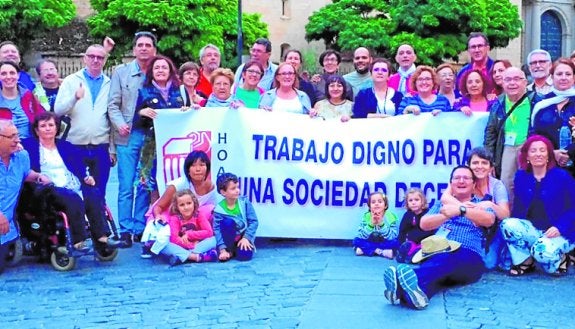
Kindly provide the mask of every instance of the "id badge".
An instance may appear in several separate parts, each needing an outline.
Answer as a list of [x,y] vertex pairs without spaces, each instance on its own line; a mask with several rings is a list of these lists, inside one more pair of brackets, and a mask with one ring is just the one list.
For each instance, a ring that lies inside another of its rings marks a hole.
[[439,236],[447,239],[448,235],[451,231],[450,229],[444,226],[441,226],[434,235]]
[[505,133],[505,138],[504,145],[509,146],[515,146],[516,134],[514,133],[507,133],[506,135]]

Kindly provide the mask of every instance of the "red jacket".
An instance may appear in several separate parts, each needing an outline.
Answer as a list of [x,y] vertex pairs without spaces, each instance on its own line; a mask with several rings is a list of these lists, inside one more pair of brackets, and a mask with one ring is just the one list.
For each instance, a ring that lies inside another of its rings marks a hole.
[[20,99],[21,106],[23,110],[26,114],[31,125],[34,121],[35,116],[40,113],[45,112],[45,110],[32,92],[32,91],[25,89],[19,88],[19,92],[21,96],[21,101]]

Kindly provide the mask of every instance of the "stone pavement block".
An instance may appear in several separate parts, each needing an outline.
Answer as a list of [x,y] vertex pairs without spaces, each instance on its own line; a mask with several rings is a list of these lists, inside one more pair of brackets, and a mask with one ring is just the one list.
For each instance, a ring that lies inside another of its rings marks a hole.
[[349,295],[366,295],[383,296],[384,290],[385,288],[382,279],[375,281],[340,280],[322,280],[315,289],[315,294],[326,294]]
[[382,306],[387,306],[388,301],[382,296],[344,295],[337,295],[329,294],[331,295],[315,294],[305,308],[306,311],[323,310],[331,310],[335,313],[358,312],[364,311],[368,314],[375,312],[381,312]]
[[301,323],[298,317],[276,317],[271,319],[271,328],[297,328],[295,327],[301,328],[301,326],[297,326]]

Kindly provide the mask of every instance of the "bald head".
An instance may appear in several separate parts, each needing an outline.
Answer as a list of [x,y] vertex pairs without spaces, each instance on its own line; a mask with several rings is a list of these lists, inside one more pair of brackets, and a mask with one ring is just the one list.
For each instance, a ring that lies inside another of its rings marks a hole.
[[396,56],[395,59],[396,61],[402,69],[407,70],[413,65],[417,58],[415,54],[415,52],[412,46],[408,44],[402,44],[397,50]]
[[354,56],[353,61],[355,69],[359,74],[364,74],[368,72],[369,71],[369,67],[372,59],[370,53],[368,49],[364,47],[358,47],[354,52]]

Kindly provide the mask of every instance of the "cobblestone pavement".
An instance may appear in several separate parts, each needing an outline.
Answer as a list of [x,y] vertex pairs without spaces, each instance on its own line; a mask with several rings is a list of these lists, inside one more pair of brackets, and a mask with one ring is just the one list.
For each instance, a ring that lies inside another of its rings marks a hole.
[[573,273],[565,277],[557,278],[536,274],[520,278],[511,278],[499,273],[488,273],[478,284],[454,288],[434,296],[426,310],[416,311],[388,304],[383,296],[383,269],[393,262],[379,258],[355,257],[347,242],[298,240],[277,242],[266,240],[261,242],[254,259],[246,263],[232,261],[225,263],[187,264],[171,268],[160,259],[146,260],[139,257],[138,243],[131,249],[121,251],[117,259],[111,262],[100,262],[90,257],[79,258],[75,269],[69,272],[55,272],[49,264],[38,264],[29,258],[0,276],[0,297],[3,301],[0,313],[2,328],[392,328],[575,328],[572,314],[575,306]]
[[297,240],[281,240],[257,239],[258,250],[252,261],[243,263],[232,260],[226,263],[189,264],[173,267],[158,259],[148,260],[139,258],[139,243],[130,249],[120,251],[119,255],[113,262],[101,262],[89,257],[79,258],[75,268],[69,272],[57,272],[48,264],[37,264],[33,258],[24,259],[17,267],[9,268],[0,277],[0,328],[295,328],[416,328],[420,329],[517,328],[574,328],[575,292],[574,269],[568,276],[556,278],[538,273],[519,278],[512,278],[497,272],[487,273],[477,284],[450,289],[433,297],[426,310],[416,311],[388,304],[384,297],[383,270],[394,262],[380,258],[356,257],[351,249],[349,241]]

